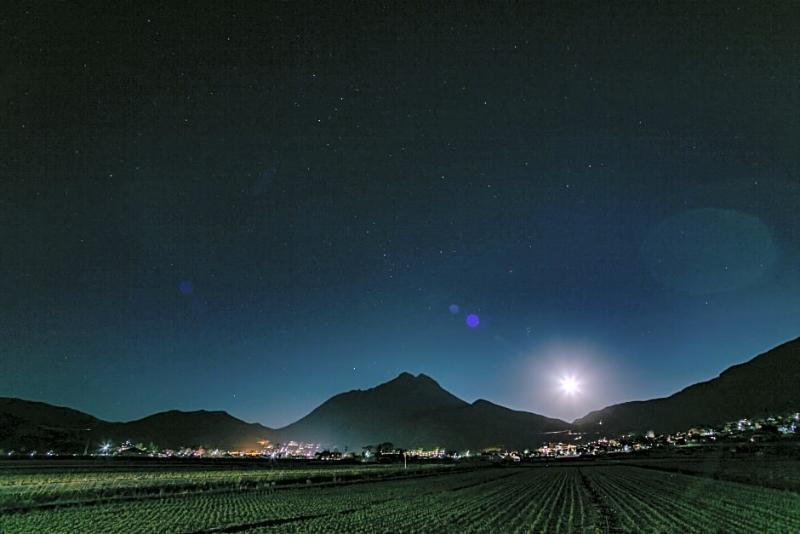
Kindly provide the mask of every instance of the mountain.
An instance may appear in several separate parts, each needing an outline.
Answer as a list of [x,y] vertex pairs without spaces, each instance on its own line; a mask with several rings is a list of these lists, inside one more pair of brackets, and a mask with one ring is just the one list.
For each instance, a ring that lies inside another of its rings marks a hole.
[[15,398],[0,397],[0,413],[20,419],[29,424],[47,427],[84,428],[90,428],[102,421],[88,414],[70,408],[51,405],[43,402],[27,401]]
[[201,446],[228,449],[255,448],[261,439],[284,442],[291,440],[321,443],[328,446],[360,451],[361,446],[389,442],[402,447],[443,447],[451,449],[475,449],[492,446],[531,447],[546,439],[546,433],[567,430],[569,423],[522,411],[516,411],[482,400],[469,404],[443,389],[435,380],[423,374],[402,373],[396,379],[367,390],[355,390],[334,396],[297,422],[277,430],[254,423],[247,423],[220,411],[162,412],[135,421],[120,423],[103,421],[78,411],[19,399],[0,398],[0,448],[44,451],[52,448],[66,452],[82,452],[87,445],[92,451],[107,440],[117,444],[126,440],[148,444],[152,442],[163,448],[177,448],[183,446]]
[[223,411],[209,411],[203,410],[187,412],[171,410],[126,423],[104,423],[92,432],[93,436],[102,439],[109,439],[117,443],[129,439],[134,442],[154,443],[163,448],[178,448],[182,446],[200,446],[236,450],[258,448],[258,440],[271,439],[273,430],[258,423],[247,423],[230,415]]
[[275,431],[276,440],[308,441],[357,450],[365,445],[388,441],[400,447],[442,447],[455,449],[482,448],[491,446],[526,447],[538,445],[545,437],[546,432],[567,430],[570,425],[563,421],[525,412],[511,410],[482,400],[469,404],[446,391],[433,379],[423,374],[415,376],[403,372],[395,379],[368,390],[356,390],[334,396],[297,422]]
[[782,413],[800,410],[800,337],[781,345],[746,362],[726,369],[717,378],[692,385],[669,397],[643,401],[628,402],[611,406],[592,412],[572,423],[582,430],[599,431],[610,435],[651,430],[658,432],[672,432],[704,425],[711,425],[741,418]]
[[92,416],[79,411],[64,407],[50,405],[45,403],[0,397],[0,449],[13,449],[46,451],[56,445],[64,451],[78,452],[84,449],[90,429],[104,422]]
[[44,403],[11,398],[0,398],[0,448],[42,452],[51,449],[63,452],[82,452],[88,447],[93,451],[102,443],[108,441],[119,444],[126,440],[148,444],[152,442],[163,448],[178,448],[184,446],[203,446],[227,449],[256,448],[258,440],[271,438],[272,430],[257,423],[247,423],[220,411],[212,412],[203,410],[191,412],[171,411],[159,413],[134,421],[121,423],[104,421],[79,411]]

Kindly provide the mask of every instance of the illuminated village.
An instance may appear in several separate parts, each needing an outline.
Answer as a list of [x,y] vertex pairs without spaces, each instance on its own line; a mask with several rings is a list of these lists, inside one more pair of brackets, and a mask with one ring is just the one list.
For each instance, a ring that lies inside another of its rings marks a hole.
[[[290,441],[283,443],[273,443],[268,440],[261,440],[250,450],[228,450],[185,447],[177,449],[161,449],[155,444],[134,443],[127,441],[117,445],[109,442],[101,445],[91,456],[108,456],[170,458],[243,458],[329,462],[334,461],[362,462],[423,461],[455,461],[465,459],[477,459],[518,462],[528,460],[587,457],[631,453],[661,448],[699,447],[727,444],[758,445],[799,439],[800,411],[761,419],[741,419],[714,426],[692,428],[682,432],[656,435],[652,430],[643,435],[629,434],[613,438],[601,437],[591,440],[586,433],[571,432],[561,433],[562,440],[543,443],[537,448],[511,450],[501,447],[486,448],[474,451],[455,451],[442,448],[424,449],[400,449],[389,443],[364,446],[360,451],[343,451],[317,443]],[[56,456],[54,450],[43,453],[32,451],[25,456]],[[6,456],[17,456],[17,451],[7,451]]]

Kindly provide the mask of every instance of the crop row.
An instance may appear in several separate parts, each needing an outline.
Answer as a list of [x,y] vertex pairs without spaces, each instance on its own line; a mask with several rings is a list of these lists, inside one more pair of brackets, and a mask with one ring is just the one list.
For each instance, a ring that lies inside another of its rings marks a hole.
[[410,476],[453,469],[454,465],[415,464],[406,469],[399,465],[353,466],[338,468],[326,468],[196,471],[134,471],[105,473],[101,472],[73,474],[69,473],[36,475],[10,475],[0,476],[0,510],[21,509],[46,505],[87,502],[109,499],[168,495],[178,493],[189,493],[227,490],[262,489],[278,485],[297,483],[323,483],[398,476]]
[[461,531],[483,528],[506,531],[527,531],[532,528],[554,532],[591,529],[599,519],[575,469],[485,469],[477,471],[422,479],[388,481],[344,487],[265,492],[254,491],[167,498],[149,502],[137,501],[7,515],[0,522],[0,530],[7,532],[40,531],[57,532],[94,530],[108,532],[130,531],[149,532],[199,531],[219,527],[290,531],[432,530]]
[[628,466],[580,466],[540,468],[488,468],[421,478],[397,479],[343,486],[312,486],[281,491],[256,490],[198,494],[0,515],[0,532],[205,532],[215,529],[255,532],[331,532],[431,531],[444,532],[601,532],[610,530],[653,532],[777,532],[800,531],[800,495],[793,492]]
[[782,489],[800,490],[800,458],[780,458],[756,457],[731,458],[707,455],[698,458],[682,459],[647,459],[630,462],[634,465],[667,471],[697,475]]
[[391,499],[353,513],[333,515],[285,525],[263,527],[261,531],[273,530],[311,532],[342,531],[350,532],[367,531],[416,531],[461,532],[477,531],[522,532],[535,531],[550,532],[593,531],[601,518],[591,508],[590,497],[581,485],[575,470],[535,470],[521,469],[512,478],[484,472],[483,477],[493,477],[489,482],[461,490],[446,490],[426,491],[417,495],[406,491]]
[[[0,470],[0,486],[39,486],[47,484],[68,486],[69,485],[92,483],[121,483],[145,481],[168,482],[172,480],[197,480],[201,479],[248,476],[262,476],[266,474],[278,477],[283,476],[292,477],[300,474],[357,473],[376,471],[390,471],[404,468],[396,464],[365,464],[333,467],[310,466],[302,468],[264,467],[253,469],[191,469],[157,468],[139,469],[132,467],[122,470],[94,470],[90,471],[70,470],[56,472],[28,473],[22,474]],[[410,464],[409,469],[423,470],[428,469],[441,469],[445,464]]]
[[800,497],[797,493],[674,473],[667,473],[630,466],[581,468],[589,482],[597,491],[606,506],[613,511],[622,528],[629,531],[668,532],[716,531],[739,532],[800,531]]

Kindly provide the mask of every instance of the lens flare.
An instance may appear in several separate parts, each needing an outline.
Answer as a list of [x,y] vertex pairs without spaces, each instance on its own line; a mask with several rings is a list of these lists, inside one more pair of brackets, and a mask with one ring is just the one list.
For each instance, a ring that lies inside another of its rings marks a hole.
[[573,395],[579,392],[579,383],[573,376],[567,376],[562,378],[560,382],[561,390],[565,393],[569,395]]

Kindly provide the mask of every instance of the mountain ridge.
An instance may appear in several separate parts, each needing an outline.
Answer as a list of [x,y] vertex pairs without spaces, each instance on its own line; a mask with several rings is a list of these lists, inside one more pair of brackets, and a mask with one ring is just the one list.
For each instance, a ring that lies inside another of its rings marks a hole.
[[800,376],[800,337],[781,344],[753,357],[749,360],[726,368],[717,377],[690,385],[667,397],[645,400],[630,401],[609,406],[591,412],[571,423],[581,430],[599,430],[601,420],[604,431],[611,433],[642,432],[653,430],[657,432],[672,432],[697,426],[712,425],[745,417],[755,417],[800,409],[800,381],[795,377]]
[[[528,442],[546,431],[569,428],[569,423],[532,413],[516,411],[497,405],[493,416],[505,421],[505,427],[487,419],[484,406],[480,399],[471,404],[443,389],[437,381],[422,373],[416,376],[406,372],[387,382],[365,390],[354,390],[332,397],[301,419],[276,431],[277,438],[282,440],[291,439],[323,443],[348,448],[359,448],[364,445],[387,441],[402,447],[478,448],[496,445],[514,447]],[[512,418],[515,426],[510,427]]]
[[71,452],[79,452],[107,441],[118,443],[129,439],[135,443],[154,443],[164,448],[177,448],[185,446],[214,446],[218,448],[253,448],[259,439],[268,439],[273,430],[258,423],[248,423],[220,410],[214,411],[203,410],[185,411],[173,409],[155,413],[135,420],[124,422],[105,421],[80,411],[41,402],[9,397],[0,397],[0,448],[34,450],[60,449]]
[[263,439],[274,441],[306,441],[352,449],[387,441],[402,447],[480,448],[493,446],[516,447],[537,446],[546,434],[571,430],[612,435],[645,431],[669,432],[761,415],[800,410],[800,337],[781,344],[744,362],[727,367],[717,377],[690,385],[667,397],[621,403],[594,410],[570,423],[531,412],[510,409],[481,398],[469,403],[450,393],[429,375],[404,372],[390,380],[367,389],[355,389],[333,395],[299,420],[280,428],[271,428],[258,423],[248,423],[221,410],[167,410],[126,422],[108,422],[71,408],[0,396],[0,448],[48,449],[55,443],[65,450],[82,451],[90,444],[110,439],[116,441],[153,442],[164,448],[205,446],[226,449],[253,449]]

